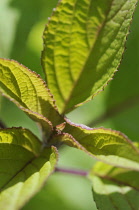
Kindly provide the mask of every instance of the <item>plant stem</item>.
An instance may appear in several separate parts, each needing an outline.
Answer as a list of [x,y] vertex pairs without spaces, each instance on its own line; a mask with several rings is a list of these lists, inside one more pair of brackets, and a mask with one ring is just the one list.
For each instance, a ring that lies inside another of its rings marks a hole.
[[81,170],[69,169],[61,168],[57,167],[55,170],[55,172],[58,172],[70,174],[82,176],[87,176],[88,172],[86,171]]
[[0,128],[6,128],[6,126],[0,119]]

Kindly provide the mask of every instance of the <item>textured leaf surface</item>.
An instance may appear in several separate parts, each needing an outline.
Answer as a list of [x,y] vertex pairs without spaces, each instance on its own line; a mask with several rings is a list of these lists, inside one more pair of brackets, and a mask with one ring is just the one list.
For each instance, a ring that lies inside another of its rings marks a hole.
[[[139,48],[139,29],[138,25],[139,17],[139,5],[138,3],[132,24],[131,28],[131,32],[128,38],[126,48],[127,46],[127,50],[125,51],[124,58],[121,63],[119,71],[117,72],[115,77],[112,83],[110,84],[108,94],[106,98],[105,97],[104,106],[106,107],[106,111],[103,116],[100,116],[98,123],[100,123],[94,126],[100,126],[103,122],[100,120],[107,120],[108,122],[109,118],[112,122],[111,128],[122,131],[124,133],[129,136],[132,141],[138,141],[139,143],[139,131],[138,127],[139,121],[139,78],[139,60],[137,54],[138,56]],[[131,77],[131,73],[132,71],[132,75]]]
[[25,67],[16,62],[12,60],[0,59],[0,92],[1,92],[11,100],[19,106],[19,108],[26,112],[30,117],[37,121],[42,123],[43,127],[47,128],[51,127],[51,123],[48,121],[51,121],[53,125],[56,125],[61,122],[62,119],[58,113],[55,106],[53,98],[51,94],[43,80],[36,74]]
[[126,37],[132,17],[135,5],[137,0],[129,1],[131,0],[106,0],[102,1],[86,0],[62,0],[50,19],[49,23],[44,32],[44,48],[42,56],[42,63],[46,74],[48,85],[52,92],[56,100],[56,102],[61,113],[66,112],[83,102],[90,99],[102,89],[113,76],[119,65],[124,48]]
[[83,125],[79,125],[69,122],[70,124],[67,123],[63,132],[67,132],[64,134],[56,135],[53,139],[54,142],[59,144],[63,142],[64,143],[68,144],[68,145],[82,150],[86,152],[90,155],[106,163],[121,167],[135,170],[139,171],[139,152],[138,148],[134,146],[130,140],[123,134],[117,131],[101,128],[95,128],[93,129]]
[[107,209],[114,210],[125,210],[123,209],[130,210],[135,210],[139,208],[139,201],[138,196],[139,198],[139,192],[135,190],[130,187],[126,186],[118,185],[111,181],[105,180],[96,176],[92,175],[92,177],[90,176],[91,181],[92,181],[93,190],[93,194],[94,200],[96,203],[97,208],[100,210],[109,210]]
[[37,138],[33,134],[27,130],[19,128],[13,128],[11,129],[6,129],[0,130],[0,166],[1,164],[0,171],[0,209],[13,210],[21,208],[33,195],[39,191],[39,190],[44,184],[47,178],[53,171],[56,163],[57,155],[55,149],[51,148],[45,149],[40,153],[41,149],[41,145]]

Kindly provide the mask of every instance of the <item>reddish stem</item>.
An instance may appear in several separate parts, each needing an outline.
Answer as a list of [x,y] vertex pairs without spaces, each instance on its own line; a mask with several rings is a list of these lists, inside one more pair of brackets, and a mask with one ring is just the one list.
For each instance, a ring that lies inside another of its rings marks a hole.
[[55,172],[58,172],[70,174],[83,176],[87,176],[88,174],[88,172],[87,171],[79,170],[69,169],[65,169],[57,167],[55,170]]

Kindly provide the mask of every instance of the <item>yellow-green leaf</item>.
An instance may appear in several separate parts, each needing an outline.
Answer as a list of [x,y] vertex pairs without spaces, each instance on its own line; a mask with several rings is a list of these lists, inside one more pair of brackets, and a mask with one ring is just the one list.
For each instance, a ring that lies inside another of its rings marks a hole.
[[97,162],[93,168],[92,169],[90,173],[90,175],[95,175],[100,177],[100,178],[112,181],[117,184],[122,185],[129,186],[134,189],[139,190],[139,181],[138,176],[139,178],[139,173],[138,171],[134,171],[130,169],[126,169],[122,168],[114,167],[105,163],[101,162]]
[[49,23],[46,27],[44,33],[44,49],[42,55],[42,62],[47,79],[48,86],[55,98],[58,108],[61,113],[65,113],[84,102],[90,99],[103,89],[112,78],[119,65],[124,49],[127,34],[128,34],[130,24],[137,0],[96,0],[61,0],[49,21]]
[[139,151],[126,136],[120,132],[113,130],[101,128],[90,128],[86,126],[82,125],[74,124],[69,121],[68,122],[65,127],[62,134],[56,135],[53,137],[52,142],[58,144],[64,143],[68,145],[79,149],[84,151],[93,157],[106,163],[120,167],[131,169],[138,171],[139,171]]
[[139,192],[136,190],[128,186],[124,186],[116,184],[112,181],[103,179],[99,177],[93,175],[91,176],[90,174],[90,179],[92,183],[92,188],[94,200],[96,204],[97,208],[97,209],[102,210],[126,210],[135,210],[139,209]]
[[11,129],[4,129],[0,130],[0,166],[1,164],[0,171],[0,209],[10,210],[14,210],[19,209],[35,194],[42,188],[45,182],[48,177],[53,171],[55,167],[57,160],[57,153],[55,147],[44,149],[42,150],[41,144],[37,138],[30,131],[20,128],[13,128]]
[[34,120],[42,124],[42,125],[47,131],[52,129],[52,123],[54,126],[63,122],[62,118],[58,113],[52,96],[44,81],[34,72],[33,72],[17,62],[12,60],[2,59],[0,59],[0,91],[3,95],[7,97],[12,101],[21,109],[25,112]]

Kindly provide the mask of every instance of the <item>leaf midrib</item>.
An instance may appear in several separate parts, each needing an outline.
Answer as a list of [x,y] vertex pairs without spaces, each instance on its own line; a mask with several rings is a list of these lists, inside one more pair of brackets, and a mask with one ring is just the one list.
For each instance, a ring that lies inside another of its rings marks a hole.
[[16,174],[12,176],[0,189],[0,193],[3,189],[4,191],[4,187],[5,189],[6,187],[17,175],[21,172],[31,163],[37,158],[35,157],[34,157],[26,163],[22,168],[15,173]]
[[114,1],[115,0],[112,0],[108,10],[106,14],[106,16],[104,20],[101,25],[100,27],[99,25],[98,31],[97,31],[95,40],[93,46],[91,47],[85,62],[84,63],[84,64],[81,71],[80,72],[78,78],[75,82],[73,86],[70,94],[67,100],[65,100],[65,101],[62,113],[60,114],[63,114],[68,112],[71,110],[67,110],[66,112],[66,107],[72,97],[73,92],[76,87],[81,76],[84,71],[84,68],[90,56],[90,55],[95,47],[96,43],[99,38],[101,32],[105,26],[107,18],[109,14],[111,8]]
[[94,174],[99,177],[106,180],[112,181],[118,184],[127,186],[127,185],[132,188],[138,191],[139,191],[139,188],[136,187],[131,185],[132,184],[129,184],[125,182],[121,181],[109,176],[110,175],[101,175],[98,173],[94,171],[93,170],[93,174]]

